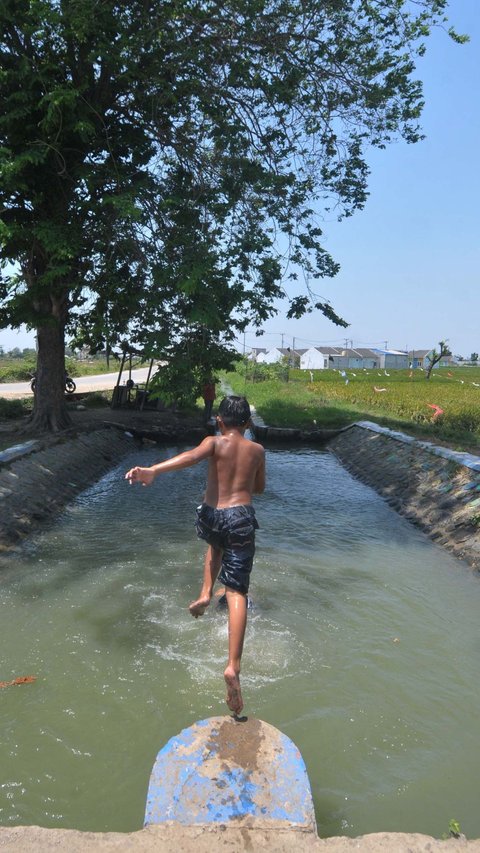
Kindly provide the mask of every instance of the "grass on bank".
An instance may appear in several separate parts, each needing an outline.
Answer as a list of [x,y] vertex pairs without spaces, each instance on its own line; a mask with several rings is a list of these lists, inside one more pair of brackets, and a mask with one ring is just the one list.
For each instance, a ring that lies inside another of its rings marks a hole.
[[[96,359],[89,361],[70,358],[65,359],[66,370],[71,377],[90,376],[108,373],[118,373],[121,361],[112,357],[107,365],[106,359]],[[34,358],[0,358],[0,383],[9,383],[30,381],[32,375],[36,369],[36,362]],[[149,363],[136,358],[132,364],[132,369],[148,365]]]
[[[23,398],[8,399],[0,397],[0,423],[17,420],[27,417],[32,413],[34,402],[33,397]],[[78,399],[69,401],[67,397],[67,408],[71,408],[75,409],[79,404],[88,409],[93,409],[109,407],[111,402],[112,391],[104,391],[100,392],[92,392],[82,395],[80,402]]]
[[[480,368],[459,368],[451,370],[436,370],[428,382],[423,371],[358,371],[347,370],[344,376],[337,370],[302,371],[290,369],[283,379],[262,378],[262,371],[240,365],[240,371],[226,375],[225,380],[235,393],[245,394],[267,425],[307,429],[333,429],[343,427],[357,420],[368,419],[387,427],[405,432],[423,439],[446,444],[455,449],[480,453]],[[444,413],[434,419],[432,406],[439,406]]]

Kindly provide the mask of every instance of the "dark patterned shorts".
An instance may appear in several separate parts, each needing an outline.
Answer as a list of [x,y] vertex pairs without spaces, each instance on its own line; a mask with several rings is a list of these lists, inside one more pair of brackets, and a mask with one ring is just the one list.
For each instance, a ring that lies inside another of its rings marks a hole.
[[259,526],[255,516],[255,511],[251,505],[242,505],[226,508],[216,509],[206,504],[201,504],[197,509],[196,528],[198,536],[212,546],[223,551],[222,566],[218,580],[228,588],[235,590],[244,594],[248,592],[250,576],[255,550],[255,531]]

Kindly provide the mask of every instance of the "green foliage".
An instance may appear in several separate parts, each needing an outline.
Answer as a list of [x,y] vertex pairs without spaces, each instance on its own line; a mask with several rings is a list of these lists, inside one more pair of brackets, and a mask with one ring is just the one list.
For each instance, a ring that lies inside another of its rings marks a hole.
[[158,369],[151,379],[149,387],[149,393],[152,399],[159,398],[168,405],[175,404],[182,408],[193,406],[201,393],[204,382],[226,365],[230,368],[239,357],[237,353],[232,353],[226,348],[222,348],[217,342],[213,344],[205,329],[198,329],[196,333],[188,339],[182,339],[177,343],[166,347]]
[[2,349],[4,348],[0,346],[0,359],[36,359],[36,350],[32,348],[24,348],[22,351],[18,348],[14,348],[6,352]]
[[36,360],[32,359],[15,358],[9,359],[4,357],[0,359],[0,383],[26,382],[31,380],[33,374],[36,368]]
[[324,405],[320,407],[318,403],[307,390],[304,383],[292,382],[287,383],[283,380],[277,378],[254,384],[237,374],[228,373],[226,377],[226,383],[232,388],[233,392],[247,397],[250,403],[254,404],[258,413],[268,425],[286,428],[298,428],[308,430],[313,430],[317,428],[338,428],[349,424],[358,418],[359,413],[351,408]]
[[458,821],[454,819],[450,819],[448,826],[450,836],[456,838],[460,838],[461,832],[460,825]]
[[186,365],[180,360],[174,360],[170,364],[166,365],[153,377],[151,385],[149,389],[149,395],[152,400],[156,399],[160,399],[167,405],[179,406],[181,408],[193,404],[199,395],[199,389],[193,373],[188,365]]
[[9,400],[0,397],[0,421],[19,419],[30,414],[31,412],[32,405],[31,401],[24,399],[17,399]]
[[243,358],[238,364],[236,368],[238,373],[245,378],[245,381],[254,383],[279,380],[288,382],[290,366],[287,359],[283,359],[279,362],[275,362],[270,364],[264,363],[257,363],[247,358]]
[[[34,357],[22,358],[9,358],[8,354],[2,358],[0,356],[0,383],[22,382],[29,381],[36,369],[36,356],[35,351],[32,351]],[[65,358],[65,367],[70,376],[74,377],[107,373],[115,373],[119,368],[119,359],[111,360],[108,366],[105,359],[95,359],[90,362],[80,361],[72,357]],[[133,367],[143,366],[144,362],[140,361],[134,363]]]

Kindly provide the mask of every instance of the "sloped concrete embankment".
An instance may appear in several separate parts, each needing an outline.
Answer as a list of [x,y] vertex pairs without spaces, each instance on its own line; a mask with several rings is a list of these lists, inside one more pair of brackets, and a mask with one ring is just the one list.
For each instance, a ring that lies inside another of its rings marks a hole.
[[136,443],[132,435],[124,430],[111,427],[73,434],[66,434],[46,444],[39,441],[31,441],[0,454],[0,551],[10,551],[24,538],[54,518],[73,497],[93,483],[117,463],[120,458],[132,450]]
[[384,497],[393,508],[423,529],[431,538],[477,569],[480,569],[480,458],[420,441],[369,422],[359,422],[342,431],[329,442],[328,447],[349,471]]

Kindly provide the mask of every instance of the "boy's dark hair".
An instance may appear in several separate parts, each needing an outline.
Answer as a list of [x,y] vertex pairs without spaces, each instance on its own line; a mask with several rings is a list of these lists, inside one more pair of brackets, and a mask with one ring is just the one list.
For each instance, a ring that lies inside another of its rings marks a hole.
[[243,426],[251,419],[251,413],[249,404],[245,397],[235,396],[231,395],[222,399],[218,409],[218,414],[222,419],[225,426]]

